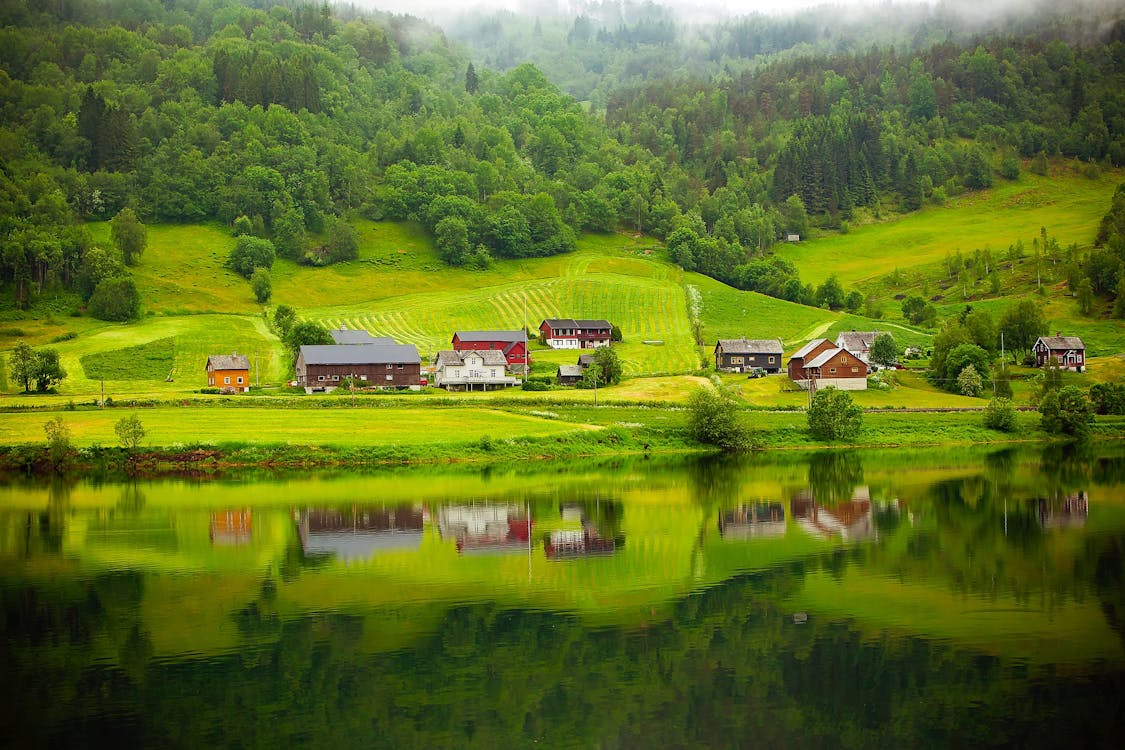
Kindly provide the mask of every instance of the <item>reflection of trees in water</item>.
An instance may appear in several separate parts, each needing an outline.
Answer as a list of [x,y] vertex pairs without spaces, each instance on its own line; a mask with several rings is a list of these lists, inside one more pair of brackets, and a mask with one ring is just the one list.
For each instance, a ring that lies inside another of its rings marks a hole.
[[119,499],[116,506],[117,509],[127,514],[138,514],[144,507],[146,502],[146,498],[144,493],[136,482],[131,482],[122,487]]
[[852,498],[855,488],[863,483],[864,475],[862,463],[858,453],[854,451],[824,451],[809,455],[808,482],[814,498],[819,504],[828,505],[847,501]]

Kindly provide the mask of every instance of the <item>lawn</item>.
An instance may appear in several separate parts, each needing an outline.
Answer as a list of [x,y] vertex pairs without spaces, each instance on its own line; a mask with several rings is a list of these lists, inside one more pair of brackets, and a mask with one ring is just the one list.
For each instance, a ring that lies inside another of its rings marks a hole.
[[[203,441],[215,443],[234,442],[260,445],[283,444],[348,447],[381,446],[420,446],[475,441],[486,435],[498,438],[553,436],[593,427],[528,415],[516,414],[483,408],[434,409],[395,407],[378,409],[318,408],[286,409],[199,407],[165,407],[135,411],[147,432],[142,445],[166,446]],[[114,430],[115,423],[132,412],[121,409],[57,412],[70,429],[75,445],[115,445],[119,442]],[[39,413],[5,413],[0,442],[9,444],[44,442],[43,424],[54,415]]]
[[1114,189],[1125,177],[1121,170],[1107,170],[1095,181],[1078,175],[1071,164],[1057,163],[1048,178],[1025,172],[1013,183],[998,178],[992,190],[967,193],[941,206],[931,207],[889,222],[851,228],[850,232],[777,247],[777,254],[799,266],[803,283],[819,284],[835,273],[846,288],[904,268],[939,263],[947,253],[989,247],[995,253],[1022,237],[1027,244],[1042,226],[1065,247],[1075,242],[1081,247],[1090,246],[1099,221],[1108,209]]

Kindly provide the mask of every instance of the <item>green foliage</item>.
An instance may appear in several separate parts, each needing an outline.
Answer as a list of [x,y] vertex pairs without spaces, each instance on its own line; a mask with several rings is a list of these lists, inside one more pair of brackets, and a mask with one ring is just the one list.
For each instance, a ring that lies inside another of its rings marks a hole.
[[44,423],[43,428],[46,438],[49,463],[56,470],[60,470],[66,467],[73,456],[74,450],[71,439],[72,435],[70,427],[66,424],[61,415],[58,415]]
[[116,423],[114,428],[117,436],[123,447],[131,451],[135,451],[146,435],[146,432],[138,415],[135,413],[121,419]]
[[1000,320],[999,329],[1004,335],[1006,348],[1019,351],[1029,351],[1036,339],[1045,333],[1046,326],[1040,305],[1031,299],[1024,299],[1006,309]]
[[994,374],[994,392],[996,397],[1011,399],[1013,395],[1010,372],[1007,369],[1002,367]]
[[123,322],[136,319],[140,316],[141,298],[135,281],[129,276],[121,276],[106,279],[98,283],[88,302],[88,310],[91,316],[101,320]]
[[232,270],[248,279],[252,276],[255,269],[264,269],[268,271],[273,265],[275,258],[275,251],[272,241],[252,236],[243,236],[238,238],[235,248],[231,252],[228,258],[228,265]]
[[251,285],[256,301],[261,304],[265,304],[270,300],[272,293],[272,286],[270,272],[263,268],[255,268],[250,279]]
[[58,351],[51,349],[37,350],[34,374],[35,385],[38,392],[44,393],[51,389],[54,385],[66,378],[67,374],[61,365]]
[[123,381],[163,380],[173,369],[175,360],[175,338],[168,337],[133,346],[84,355],[79,359],[86,378],[92,380]]
[[1010,398],[997,397],[990,400],[984,412],[983,423],[987,428],[1004,432],[1013,432],[1016,427],[1016,417],[1014,408]]
[[1040,399],[1039,408],[1041,419],[1041,428],[1046,432],[1052,434],[1064,434],[1080,439],[1088,436],[1094,421],[1094,406],[1077,386],[1067,386],[1050,390]]
[[271,321],[273,327],[279,338],[284,340],[287,336],[290,330],[297,320],[296,310],[288,305],[283,304],[277,306],[273,313]]
[[330,333],[321,325],[313,321],[306,321],[296,322],[290,327],[288,332],[283,338],[283,342],[290,353],[291,357],[295,362],[301,346],[310,345],[328,345],[333,343]]
[[1085,277],[1080,280],[1077,288],[1076,295],[1079,311],[1083,316],[1088,316],[1093,312],[1094,302],[1094,298],[1093,289],[1089,278]]
[[869,358],[873,363],[888,367],[892,365],[897,361],[900,354],[900,350],[893,336],[889,333],[884,332],[878,334],[875,338],[870,348]]
[[688,430],[691,438],[700,443],[717,447],[726,452],[738,452],[747,450],[754,446],[750,432],[739,422],[739,410],[737,400],[725,389],[700,386],[690,397],[688,403]]
[[936,317],[936,309],[922,297],[915,295],[911,295],[904,300],[901,307],[904,317],[911,323],[915,325],[927,325],[933,321]]
[[1096,413],[1102,415],[1125,415],[1125,383],[1098,383],[1091,386],[1089,390],[1089,396]]
[[14,381],[23,387],[24,392],[30,392],[30,385],[34,382],[37,364],[37,355],[30,345],[20,340],[14,347],[10,356],[10,362],[11,376]]
[[614,385],[620,382],[623,370],[620,359],[616,350],[609,346],[597,348],[594,355],[594,363],[598,368],[601,378],[601,385]]
[[325,257],[328,264],[357,259],[358,255],[358,236],[354,228],[345,221],[337,219],[329,224],[328,239],[325,249]]
[[810,434],[816,439],[826,441],[849,440],[858,437],[863,425],[863,409],[854,403],[851,394],[831,386],[818,391],[814,396],[807,414],[807,423]]
[[132,209],[125,207],[111,220],[111,238],[126,266],[135,266],[147,245],[147,231]]

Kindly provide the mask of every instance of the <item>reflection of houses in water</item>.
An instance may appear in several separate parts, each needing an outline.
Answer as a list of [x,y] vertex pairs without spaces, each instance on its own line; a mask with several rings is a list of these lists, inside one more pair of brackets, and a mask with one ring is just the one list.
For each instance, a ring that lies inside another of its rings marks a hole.
[[863,486],[855,489],[850,500],[830,506],[819,505],[809,490],[800,492],[791,500],[791,512],[801,526],[812,535],[823,537],[839,536],[845,539],[862,539],[872,536],[874,532],[872,505],[868,486]]
[[437,511],[438,528],[443,539],[454,539],[459,553],[501,553],[528,549],[532,522],[525,509],[515,506],[487,504],[441,506]]
[[753,504],[746,504],[721,512],[719,516],[719,531],[724,538],[745,539],[756,537],[771,537],[784,536],[786,529],[784,506],[778,502],[758,502]]
[[[609,528],[600,528],[597,522],[586,515],[586,506],[568,504],[561,507],[561,514],[564,521],[577,522],[581,525],[580,529],[552,531],[544,543],[546,556],[550,560],[559,560],[587,556],[614,554],[618,548],[624,545],[624,535],[613,533],[613,524],[609,523]],[[602,508],[616,514],[617,503],[607,502],[596,506],[600,516]]]
[[1088,496],[1083,490],[1059,498],[1049,499],[1040,498],[1034,501],[1037,505],[1037,517],[1040,524],[1043,528],[1056,528],[1079,527],[1085,526],[1088,514]]
[[333,555],[343,560],[367,559],[380,552],[417,549],[421,544],[424,520],[423,509],[419,506],[406,506],[376,507],[353,506],[345,509],[333,508],[306,509],[298,514],[299,535],[305,556]]
[[252,534],[252,513],[250,509],[236,510],[215,511],[210,514],[210,539],[213,545],[224,546],[237,546],[250,543]]

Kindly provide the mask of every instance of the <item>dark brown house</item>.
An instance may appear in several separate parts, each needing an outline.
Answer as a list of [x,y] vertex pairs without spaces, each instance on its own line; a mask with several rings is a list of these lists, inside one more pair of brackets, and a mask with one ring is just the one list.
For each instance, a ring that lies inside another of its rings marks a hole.
[[300,348],[296,368],[296,382],[308,392],[333,390],[343,381],[350,378],[368,387],[420,390],[421,362],[416,346],[405,344],[352,344],[348,345],[307,345]]
[[718,340],[714,350],[716,370],[728,372],[746,372],[755,368],[760,368],[771,374],[780,372],[782,368],[783,348],[780,339],[743,339]]
[[1038,338],[1033,346],[1037,367],[1042,367],[1050,362],[1059,368],[1079,372],[1084,372],[1086,367],[1085,354],[1085,345],[1079,337],[1071,336],[1063,336],[1058,333],[1054,336],[1047,336]]

